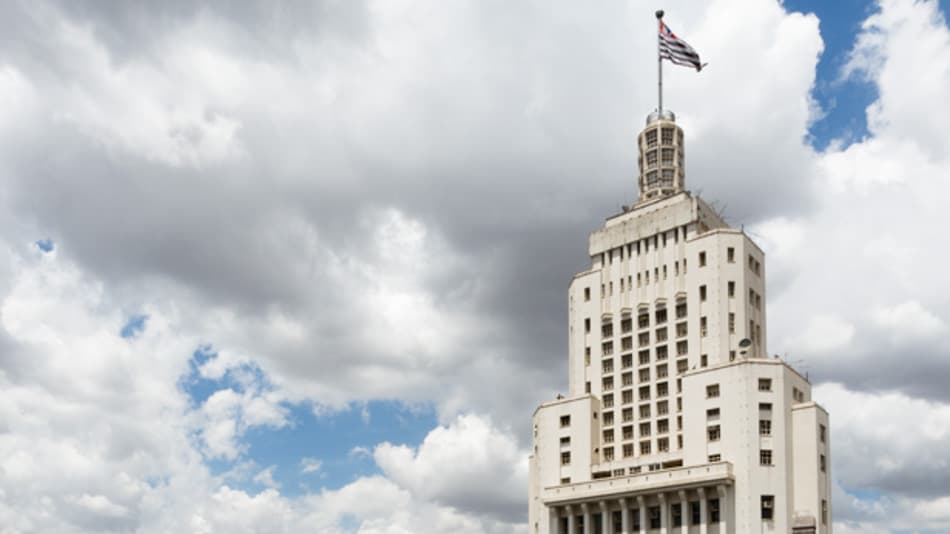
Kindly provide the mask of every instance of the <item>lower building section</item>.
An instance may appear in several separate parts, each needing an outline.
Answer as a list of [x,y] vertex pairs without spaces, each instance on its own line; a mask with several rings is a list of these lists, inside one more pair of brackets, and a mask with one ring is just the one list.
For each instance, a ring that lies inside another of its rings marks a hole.
[[722,534],[735,531],[731,519],[734,515],[730,485],[717,485],[651,493],[623,494],[615,497],[561,504],[546,504],[547,525],[538,525],[538,532],[550,534],[587,534],[682,533]]

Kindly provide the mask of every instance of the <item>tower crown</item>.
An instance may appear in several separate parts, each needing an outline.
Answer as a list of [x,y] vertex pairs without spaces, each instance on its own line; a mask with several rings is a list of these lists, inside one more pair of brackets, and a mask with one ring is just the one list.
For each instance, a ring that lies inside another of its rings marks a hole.
[[639,156],[639,203],[660,199],[683,191],[685,184],[685,148],[683,131],[675,122],[675,115],[669,109],[649,114],[647,124],[638,136]]

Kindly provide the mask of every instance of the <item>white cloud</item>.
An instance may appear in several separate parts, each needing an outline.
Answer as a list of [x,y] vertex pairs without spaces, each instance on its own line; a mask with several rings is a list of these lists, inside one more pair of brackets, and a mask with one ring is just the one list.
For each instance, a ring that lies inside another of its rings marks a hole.
[[315,473],[319,472],[322,466],[321,460],[314,458],[305,457],[300,461],[301,467],[301,473]]

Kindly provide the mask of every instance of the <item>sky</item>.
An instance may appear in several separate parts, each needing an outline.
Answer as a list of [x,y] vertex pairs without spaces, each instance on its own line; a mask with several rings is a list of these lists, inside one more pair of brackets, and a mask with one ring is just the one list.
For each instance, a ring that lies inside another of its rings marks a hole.
[[762,0],[557,2],[553,1],[292,0],[273,4],[176,1],[109,4],[84,0],[37,0],[0,6],[0,408],[0,532],[117,532],[526,533],[529,420],[536,405],[566,391],[566,291],[571,275],[587,267],[586,236],[636,197],[636,135],[656,103],[655,10],[710,63],[702,72],[666,66],[664,105],[674,110],[687,138],[687,184],[766,250],[768,348],[810,374],[814,399],[830,411],[835,532],[950,532],[950,302],[945,199],[950,197],[950,2],[927,0]]

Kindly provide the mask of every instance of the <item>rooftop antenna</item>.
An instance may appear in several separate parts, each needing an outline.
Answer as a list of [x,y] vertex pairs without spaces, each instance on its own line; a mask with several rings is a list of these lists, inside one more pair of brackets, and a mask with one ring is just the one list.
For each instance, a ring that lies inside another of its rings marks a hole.
[[[657,116],[658,118],[662,117],[663,108],[662,87],[662,57],[659,37],[657,43],[658,57],[657,55],[658,65],[658,105]],[[662,19],[664,15],[664,11],[662,10],[657,10],[655,14],[658,21],[659,31],[662,31]]]

